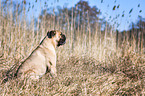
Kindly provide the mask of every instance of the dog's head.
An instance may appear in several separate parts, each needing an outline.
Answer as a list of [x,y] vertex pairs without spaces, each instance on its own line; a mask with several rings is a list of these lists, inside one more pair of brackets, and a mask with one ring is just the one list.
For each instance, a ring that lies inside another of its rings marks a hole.
[[60,45],[66,44],[65,43],[66,39],[65,35],[61,32],[57,30],[52,30],[47,33],[48,38],[56,40],[58,48]]

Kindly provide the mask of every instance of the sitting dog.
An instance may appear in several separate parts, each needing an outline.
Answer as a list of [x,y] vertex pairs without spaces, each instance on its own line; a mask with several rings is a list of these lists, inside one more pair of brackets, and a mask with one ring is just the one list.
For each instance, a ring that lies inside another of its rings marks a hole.
[[34,80],[38,79],[43,76],[46,72],[48,70],[50,70],[50,73],[52,77],[57,76],[56,63],[56,53],[55,49],[61,45],[65,44],[66,38],[64,34],[57,30],[52,30],[51,32],[50,30],[41,42],[37,47],[29,56],[27,59],[26,58],[19,67],[16,74],[17,77],[21,77],[23,80],[25,77],[29,77],[29,78]]

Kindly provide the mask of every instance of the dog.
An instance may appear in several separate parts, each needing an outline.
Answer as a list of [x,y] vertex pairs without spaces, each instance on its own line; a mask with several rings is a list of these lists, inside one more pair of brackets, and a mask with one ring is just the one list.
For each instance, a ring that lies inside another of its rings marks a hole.
[[17,77],[21,77],[23,79],[27,77],[28,78],[33,79],[31,80],[36,80],[43,76],[47,71],[47,70],[51,70],[49,71],[52,77],[56,77],[57,76],[56,63],[56,47],[59,47],[60,45],[64,45],[66,41],[66,37],[63,33],[58,30],[50,30],[52,31],[48,31],[47,34],[37,47],[28,57],[28,58],[24,60],[20,66],[18,68],[16,74]]

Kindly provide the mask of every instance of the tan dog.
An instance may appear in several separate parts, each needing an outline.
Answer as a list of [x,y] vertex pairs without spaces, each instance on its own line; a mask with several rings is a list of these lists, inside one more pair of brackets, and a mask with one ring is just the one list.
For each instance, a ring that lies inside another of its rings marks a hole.
[[50,70],[51,75],[53,76],[57,76],[56,63],[56,53],[55,51],[56,47],[61,45],[65,44],[66,37],[64,37],[66,36],[59,31],[57,30],[52,30],[51,32],[50,30],[44,38],[39,45],[30,55],[19,67],[17,71],[17,77],[21,77],[23,79],[27,76],[31,79],[36,80],[34,79],[39,79],[41,77],[45,74],[47,70]]

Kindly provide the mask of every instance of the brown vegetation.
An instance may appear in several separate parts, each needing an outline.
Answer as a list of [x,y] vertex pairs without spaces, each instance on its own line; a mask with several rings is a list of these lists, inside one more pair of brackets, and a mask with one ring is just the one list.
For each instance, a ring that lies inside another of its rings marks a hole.
[[[118,38],[118,42],[116,42],[116,32],[110,27],[106,24],[105,30],[102,32],[100,23],[95,22],[96,27],[91,27],[89,23],[79,26],[76,30],[76,25],[72,22],[66,25],[61,21],[69,22],[68,19],[75,20],[75,17],[69,18],[67,12],[65,14],[61,14],[67,18],[56,20],[55,15],[51,15],[48,19],[43,18],[40,23],[39,19],[35,27],[33,19],[29,25],[25,19],[19,19],[20,17],[16,14],[17,20],[14,23],[12,14],[7,12],[7,19],[4,18],[5,15],[0,16],[0,33],[0,56],[0,83],[8,76],[13,77],[18,65],[26,58],[39,43],[44,36],[48,30],[57,29],[62,30],[66,34],[67,40],[65,45],[57,49],[57,62],[58,78],[51,78],[50,74],[48,73],[39,80],[35,82],[32,81],[27,84],[27,80],[20,80],[16,78],[12,78],[7,82],[0,85],[0,95],[4,96],[19,95],[31,96],[34,95],[51,95],[58,96],[71,95],[75,96],[82,95],[82,96],[87,95],[140,95],[144,96],[145,92],[145,61],[144,46],[140,47],[142,52],[136,50],[136,40],[135,38],[131,40],[127,39],[122,40]],[[115,44],[119,42],[119,46],[115,46],[118,44]],[[85,17],[83,18],[90,19]]]

